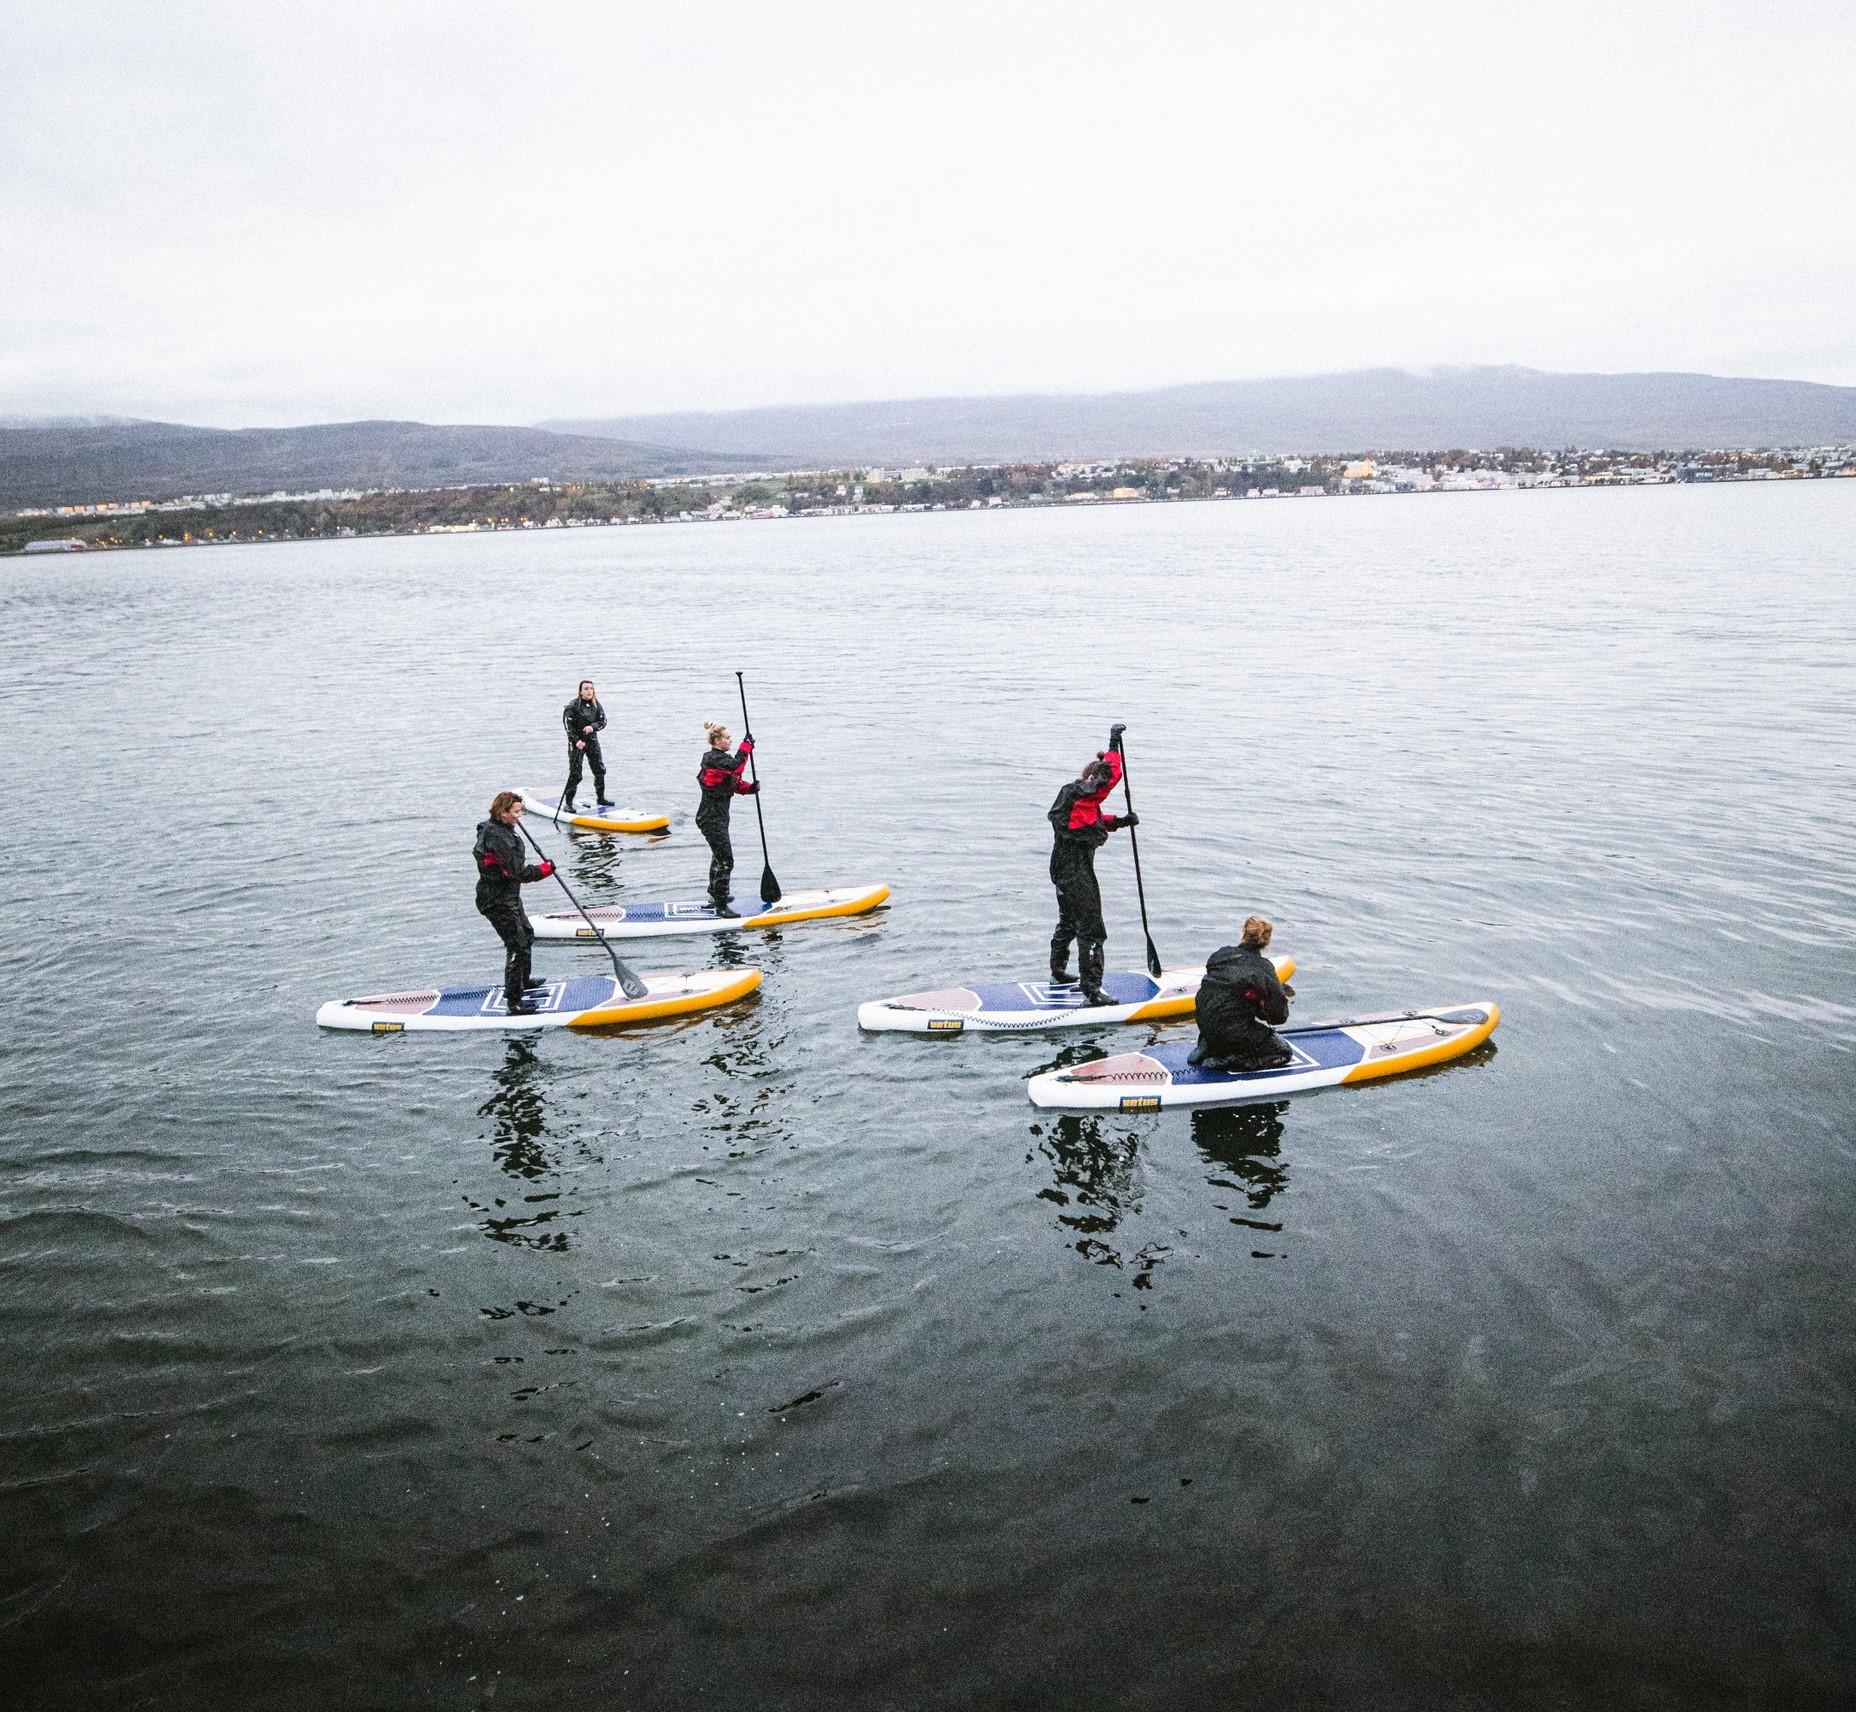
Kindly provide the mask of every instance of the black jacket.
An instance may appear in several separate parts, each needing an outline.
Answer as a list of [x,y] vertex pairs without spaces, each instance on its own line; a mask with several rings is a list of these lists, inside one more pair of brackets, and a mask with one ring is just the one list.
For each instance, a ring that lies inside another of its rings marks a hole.
[[1208,960],[1206,973],[1198,991],[1196,1012],[1202,1038],[1219,1054],[1272,1050],[1275,1044],[1269,1024],[1280,1025],[1288,1020],[1288,1001],[1272,964],[1260,951],[1235,945],[1218,949]]
[[746,740],[733,755],[713,747],[705,752],[697,775],[702,795],[696,817],[697,825],[727,826],[733,797],[738,794],[750,794],[754,787],[742,777],[752,750],[751,742]]
[[476,904],[479,910],[520,900],[520,885],[546,878],[540,868],[527,862],[525,847],[519,830],[492,819],[484,819],[478,826],[473,856],[477,870]]
[[1093,783],[1085,778],[1072,779],[1062,787],[1047,814],[1055,835],[1056,849],[1067,845],[1091,852],[1106,842],[1108,833],[1121,827],[1122,819],[1101,813],[1101,805],[1122,780],[1121,753],[1110,749],[1098,757],[1108,767],[1105,780]]
[[[578,697],[566,704],[563,713],[563,721],[570,745],[595,739],[599,731],[605,728],[607,722],[603,707],[597,702]],[[592,738],[583,728],[589,725],[593,727]]]

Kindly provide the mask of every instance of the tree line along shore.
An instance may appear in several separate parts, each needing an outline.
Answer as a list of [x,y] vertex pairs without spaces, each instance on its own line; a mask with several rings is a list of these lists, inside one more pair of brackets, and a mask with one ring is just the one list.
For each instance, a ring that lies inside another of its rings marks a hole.
[[380,536],[1050,506],[1270,499],[1530,488],[1856,477],[1856,446],[1655,452],[1507,449],[1303,457],[1159,458],[897,469],[875,468],[624,481],[563,482],[540,477],[524,483],[423,489],[351,489],[252,496],[212,495],[27,509],[0,519],[0,554]]

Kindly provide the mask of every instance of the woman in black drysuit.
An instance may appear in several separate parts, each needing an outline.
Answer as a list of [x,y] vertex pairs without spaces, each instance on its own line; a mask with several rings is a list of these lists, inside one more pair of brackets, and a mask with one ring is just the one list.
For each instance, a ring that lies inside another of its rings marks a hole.
[[1139,824],[1135,813],[1119,817],[1101,814],[1101,804],[1122,780],[1119,726],[1111,736],[1111,746],[1061,789],[1048,814],[1055,834],[1049,872],[1057,891],[1059,918],[1050,949],[1051,982],[1055,985],[1072,982],[1066,967],[1071,941],[1077,942],[1081,991],[1087,1005],[1112,1003],[1102,991],[1106,935],[1100,893],[1093,867],[1094,856],[1112,830]]
[[1200,1037],[1189,1057],[1190,1063],[1214,1070],[1247,1071],[1282,1067],[1293,1060],[1293,1051],[1270,1027],[1288,1021],[1288,999],[1269,959],[1263,954],[1273,934],[1272,923],[1254,915],[1245,921],[1239,945],[1222,947],[1210,956],[1195,1004]]
[[731,877],[734,864],[729,828],[730,809],[734,796],[756,793],[758,784],[741,777],[754,748],[751,736],[745,737],[737,751],[729,753],[730,735],[724,726],[712,723],[704,726],[710,746],[702,759],[697,778],[702,791],[696,821],[712,852],[708,890],[716,916],[729,918],[738,915],[729,906]]
[[613,806],[606,793],[605,772],[598,734],[608,722],[591,680],[582,680],[575,699],[566,704],[562,717],[569,744],[569,770],[562,806],[571,811],[582,776],[583,763],[590,767],[598,807]]
[[528,990],[546,983],[530,977],[530,957],[534,934],[520,897],[520,886],[552,876],[553,863],[529,864],[517,825],[525,808],[519,794],[506,790],[498,793],[490,804],[489,817],[479,823],[473,853],[477,871],[476,906],[501,936],[506,952],[504,992],[509,1015],[533,1015],[536,1007],[525,997]]

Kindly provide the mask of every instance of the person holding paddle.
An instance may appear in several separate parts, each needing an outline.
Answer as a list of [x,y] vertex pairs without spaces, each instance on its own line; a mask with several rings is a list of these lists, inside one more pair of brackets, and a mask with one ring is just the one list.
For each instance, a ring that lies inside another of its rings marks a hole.
[[562,808],[572,812],[584,765],[591,769],[597,807],[613,806],[606,793],[605,771],[598,733],[606,727],[607,719],[592,680],[581,680],[575,698],[565,705],[562,717],[569,744],[569,771],[562,799]]
[[753,737],[745,737],[737,750],[730,754],[732,739],[726,727],[716,722],[705,725],[709,746],[697,773],[702,796],[695,820],[712,853],[708,890],[717,917],[735,917],[738,913],[729,908],[734,860],[729,824],[733,797],[757,793],[758,783],[741,777],[753,752]]
[[1049,870],[1057,894],[1059,918],[1051,943],[1050,973],[1053,986],[1073,983],[1066,966],[1071,942],[1077,943],[1081,991],[1086,1004],[1093,1006],[1111,1003],[1102,990],[1106,935],[1099,887],[1093,868],[1094,856],[1111,831],[1140,824],[1132,810],[1121,817],[1102,814],[1101,808],[1108,795],[1123,781],[1119,724],[1112,729],[1110,745],[1082,770],[1078,777],[1063,786],[1047,814],[1055,835]]
[[521,885],[545,879],[554,873],[553,863],[545,860],[538,866],[528,863],[518,825],[525,808],[519,794],[504,789],[491,800],[488,818],[479,823],[473,855],[478,875],[475,899],[477,910],[487,918],[502,940],[506,951],[504,990],[509,1015],[535,1014],[526,992],[546,982],[530,976],[530,959],[534,933],[520,896]]

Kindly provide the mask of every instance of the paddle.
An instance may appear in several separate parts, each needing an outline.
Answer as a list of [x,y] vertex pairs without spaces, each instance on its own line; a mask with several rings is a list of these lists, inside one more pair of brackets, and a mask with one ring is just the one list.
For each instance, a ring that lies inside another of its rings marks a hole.
[[[1136,830],[1130,825],[1129,832],[1144,932],[1146,939],[1147,965],[1151,976],[1158,979],[1162,972],[1162,965],[1149,929]],[[1126,725],[1118,722],[1111,726],[1110,748],[1122,753],[1122,781],[1129,811],[1133,814],[1133,808],[1122,735]]]
[[[553,876],[562,886],[563,891],[598,939],[611,960],[617,982],[628,999],[637,1000],[648,996],[649,989],[641,978],[619,959],[611,944],[600,931],[565,881],[558,868],[553,867]],[[543,862],[552,862],[518,818],[515,825]]]
[[[782,889],[771,868],[766,841],[763,812],[759,795],[756,790],[754,800],[764,863],[760,884],[760,896],[764,905],[776,904],[782,898]],[[743,673],[736,671],[742,709],[744,735],[751,740],[751,723],[746,706]],[[758,780],[753,750],[749,753],[750,780],[757,784]]]

